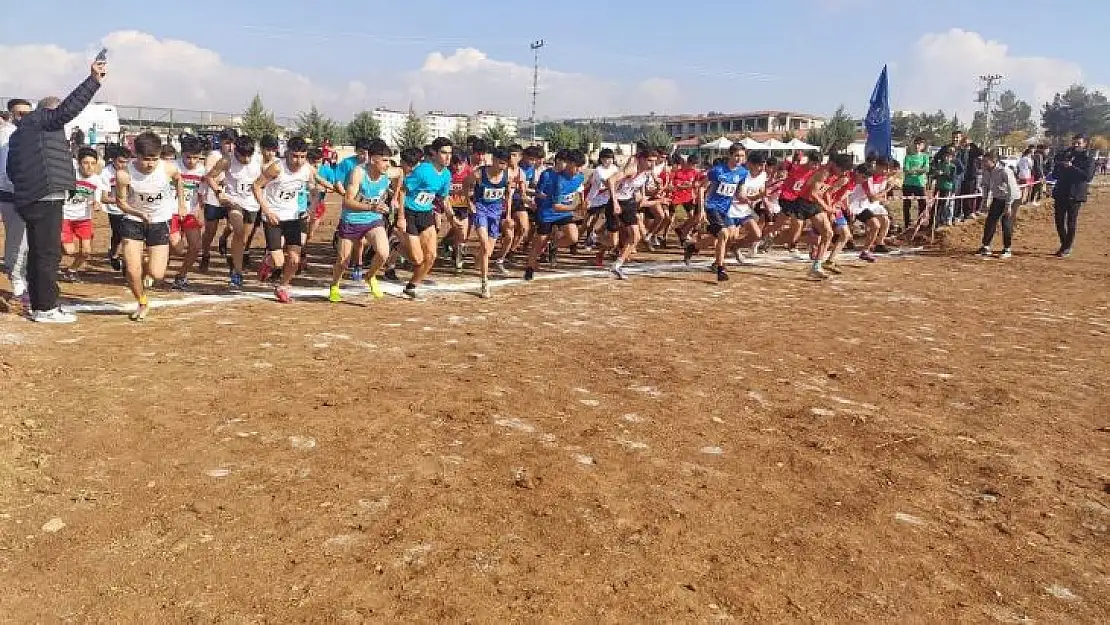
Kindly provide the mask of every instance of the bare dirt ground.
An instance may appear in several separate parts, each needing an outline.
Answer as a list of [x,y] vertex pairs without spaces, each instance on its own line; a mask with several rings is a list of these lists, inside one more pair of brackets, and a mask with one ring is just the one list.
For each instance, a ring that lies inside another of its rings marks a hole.
[[[286,307],[263,299],[219,300],[156,309],[143,325],[115,312],[83,315],[79,325],[49,327],[0,316],[0,623],[159,623],[851,621],[1103,623],[1110,620],[1110,420],[1110,312],[1107,196],[1086,206],[1076,255],[1065,262],[1048,256],[1056,242],[1045,209],[1026,214],[1010,261],[971,257],[978,231],[948,233],[946,251],[850,267],[828,283],[807,282],[798,263],[738,269],[724,286],[702,270],[638,276],[625,283],[589,277],[503,286],[489,302],[463,294],[330,305],[308,298]],[[86,304],[108,296],[126,301],[119,278],[98,270],[89,283],[64,288]],[[206,288],[221,290],[217,265]]]

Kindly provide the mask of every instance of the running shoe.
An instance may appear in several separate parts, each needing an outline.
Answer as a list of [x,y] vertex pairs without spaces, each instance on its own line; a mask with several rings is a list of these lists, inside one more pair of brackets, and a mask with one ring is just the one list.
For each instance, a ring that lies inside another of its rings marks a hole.
[[508,272],[505,266],[503,259],[499,259],[494,262],[494,267],[498,274],[502,276],[507,276]]
[[534,279],[534,269],[530,267],[525,269],[523,276],[524,281],[530,281]]
[[278,302],[283,303],[291,303],[292,299],[291,290],[287,287],[282,286],[278,286],[275,290],[275,296]]
[[77,316],[70,312],[64,311],[60,308],[56,308],[46,311],[32,311],[29,318],[34,322],[40,323],[57,324],[68,324],[77,322]]
[[410,283],[405,286],[403,291],[403,295],[407,298],[411,300],[418,300],[419,298],[416,285]]
[[729,280],[729,276],[725,268],[723,266],[718,268],[716,273],[718,282],[726,282]]
[[853,240],[849,240],[845,243],[844,250],[849,251],[853,251],[857,248]]
[[481,284],[479,295],[482,299],[488,299],[492,297],[490,286],[488,281],[483,281]]
[[989,247],[983,245],[978,252],[978,255],[984,257],[989,257],[993,255]]
[[834,261],[829,261],[825,262],[823,266],[825,270],[834,274],[838,275],[842,274],[842,270],[838,264]]
[[271,258],[267,255],[260,265],[257,278],[259,282],[266,282],[272,274]]
[[189,284],[187,277],[181,276],[176,276],[172,284],[172,289],[178,291],[184,291],[188,290]]
[[364,273],[363,269],[359,264],[351,268],[350,273],[351,280],[356,281],[360,281],[364,279]]
[[685,264],[689,265],[691,260],[697,251],[696,246],[692,243],[687,243],[685,247],[683,256],[683,260]]
[[144,321],[149,311],[149,304],[147,303],[140,302],[137,306],[136,310],[132,313],[129,316],[130,321],[137,322]]
[[655,243],[650,235],[647,237],[645,237],[644,242],[649,252],[655,252]]
[[[400,280],[396,272],[396,268],[388,268],[383,273],[383,278],[388,281],[393,282],[399,282]],[[501,270],[504,271],[503,264],[501,265]]]
[[610,270],[613,275],[619,280],[628,280],[628,275],[622,266],[618,264],[614,264]]
[[371,296],[376,299],[381,299],[384,295],[376,276],[370,276],[367,283]]
[[1005,247],[1000,255],[1001,260],[1002,259],[1008,259],[1012,257],[1012,253],[1010,249]]
[[877,254],[887,254],[891,253],[891,249],[887,246],[882,244],[880,244],[874,247],[873,252]]
[[425,278],[422,282],[424,286],[433,287],[437,286],[437,281],[433,279],[429,278]]
[[876,257],[870,252],[866,250],[860,253],[859,258],[867,262],[872,263],[876,262]]
[[232,271],[231,276],[229,280],[229,285],[228,289],[232,292],[241,292],[242,288],[243,280],[241,272]]
[[826,274],[822,268],[820,263],[814,263],[811,267],[807,275],[812,278],[819,279],[824,279],[828,278],[828,274]]
[[123,268],[123,260],[119,257],[109,257],[109,263],[113,270],[118,272],[122,272]]
[[332,303],[338,303],[342,301],[342,297],[339,285],[331,285],[329,289],[328,301]]
[[1072,256],[1072,250],[1069,248],[1065,248],[1058,251],[1055,255],[1061,258],[1066,258]]
[[[210,263],[210,259],[209,255],[205,254],[200,257],[198,268],[199,272],[203,273],[207,273],[209,269]],[[113,259],[113,267],[115,267],[116,261],[119,259]]]

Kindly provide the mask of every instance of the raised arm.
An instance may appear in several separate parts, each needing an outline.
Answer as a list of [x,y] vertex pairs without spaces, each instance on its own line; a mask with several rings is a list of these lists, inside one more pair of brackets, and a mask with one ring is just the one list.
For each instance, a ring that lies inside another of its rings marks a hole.
[[93,63],[90,69],[90,76],[74,89],[55,109],[43,109],[34,112],[41,118],[41,127],[47,131],[58,131],[63,130],[65,125],[77,117],[89,104],[101,85],[101,81],[106,73],[106,62],[99,61]]

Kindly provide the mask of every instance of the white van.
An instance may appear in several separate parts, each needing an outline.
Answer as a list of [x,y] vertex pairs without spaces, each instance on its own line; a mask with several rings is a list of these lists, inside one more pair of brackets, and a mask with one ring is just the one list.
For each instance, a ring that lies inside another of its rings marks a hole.
[[66,137],[70,136],[75,128],[80,128],[85,134],[87,144],[94,145],[119,142],[121,129],[118,112],[114,105],[99,103],[93,103],[86,107],[75,119],[65,126]]

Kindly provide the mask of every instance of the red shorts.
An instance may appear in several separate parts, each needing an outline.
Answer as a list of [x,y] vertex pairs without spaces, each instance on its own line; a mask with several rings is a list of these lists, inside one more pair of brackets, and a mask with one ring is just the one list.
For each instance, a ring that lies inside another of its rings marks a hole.
[[61,231],[61,240],[63,244],[69,244],[74,242],[74,240],[91,241],[94,235],[92,220],[86,219],[84,220],[63,220]]
[[186,215],[183,219],[180,215],[174,214],[170,223],[170,233],[174,234],[184,230],[201,230],[203,226],[195,215]]
[[326,205],[324,201],[319,201],[315,206],[313,212],[313,220],[317,221],[323,218],[326,212]]

